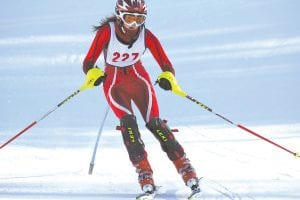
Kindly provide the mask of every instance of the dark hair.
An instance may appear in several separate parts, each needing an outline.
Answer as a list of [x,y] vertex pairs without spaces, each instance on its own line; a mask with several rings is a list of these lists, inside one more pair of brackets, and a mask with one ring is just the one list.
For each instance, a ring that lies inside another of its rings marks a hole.
[[115,15],[111,15],[111,16],[106,17],[100,21],[100,25],[97,26],[93,26],[93,30],[96,31],[103,26],[108,24],[109,22],[113,22],[117,21],[117,17]]

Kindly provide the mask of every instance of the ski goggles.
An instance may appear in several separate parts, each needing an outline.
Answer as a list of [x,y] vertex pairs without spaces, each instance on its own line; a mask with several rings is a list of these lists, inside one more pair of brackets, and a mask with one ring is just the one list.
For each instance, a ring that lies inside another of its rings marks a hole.
[[136,26],[140,26],[140,25],[144,24],[144,23],[146,19],[146,14],[135,13],[125,12],[120,12],[119,16],[120,16],[123,22],[130,26],[134,25],[135,24]]

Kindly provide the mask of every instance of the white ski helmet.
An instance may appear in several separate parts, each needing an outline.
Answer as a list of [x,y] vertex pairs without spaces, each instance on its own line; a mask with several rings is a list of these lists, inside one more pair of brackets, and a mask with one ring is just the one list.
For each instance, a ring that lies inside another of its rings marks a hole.
[[137,26],[144,24],[147,14],[147,8],[146,4],[144,0],[117,0],[116,6],[115,8],[116,16],[124,23],[130,26],[134,24]]

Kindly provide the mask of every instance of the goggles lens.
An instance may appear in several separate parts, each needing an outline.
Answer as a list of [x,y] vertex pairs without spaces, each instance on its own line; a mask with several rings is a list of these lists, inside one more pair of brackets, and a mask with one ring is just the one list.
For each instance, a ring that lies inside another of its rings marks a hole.
[[133,13],[121,12],[120,15],[122,19],[125,23],[129,25],[133,25],[135,22],[137,25],[141,25],[145,22],[146,16],[145,14]]

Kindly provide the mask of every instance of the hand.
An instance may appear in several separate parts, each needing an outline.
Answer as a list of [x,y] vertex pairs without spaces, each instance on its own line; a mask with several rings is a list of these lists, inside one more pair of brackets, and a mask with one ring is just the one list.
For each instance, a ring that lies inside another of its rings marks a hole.
[[87,73],[85,82],[84,83],[80,89],[83,90],[88,88],[92,88],[99,85],[105,80],[106,76],[106,75],[102,70],[97,67],[93,68],[91,68]]
[[156,83],[158,83],[161,88],[165,90],[172,90],[172,86],[175,79],[175,83],[176,81],[176,80],[174,76],[171,72],[167,71],[163,72],[159,75],[159,76],[156,81]]
[[164,78],[160,78],[160,80],[158,82],[159,86],[163,89],[167,91],[172,89],[171,83],[167,80],[169,79]]
[[182,90],[179,86],[175,77],[172,72],[167,71],[163,71],[159,76],[156,81],[162,89],[167,90],[171,90],[172,92],[181,96],[186,96],[187,94],[183,91]]

